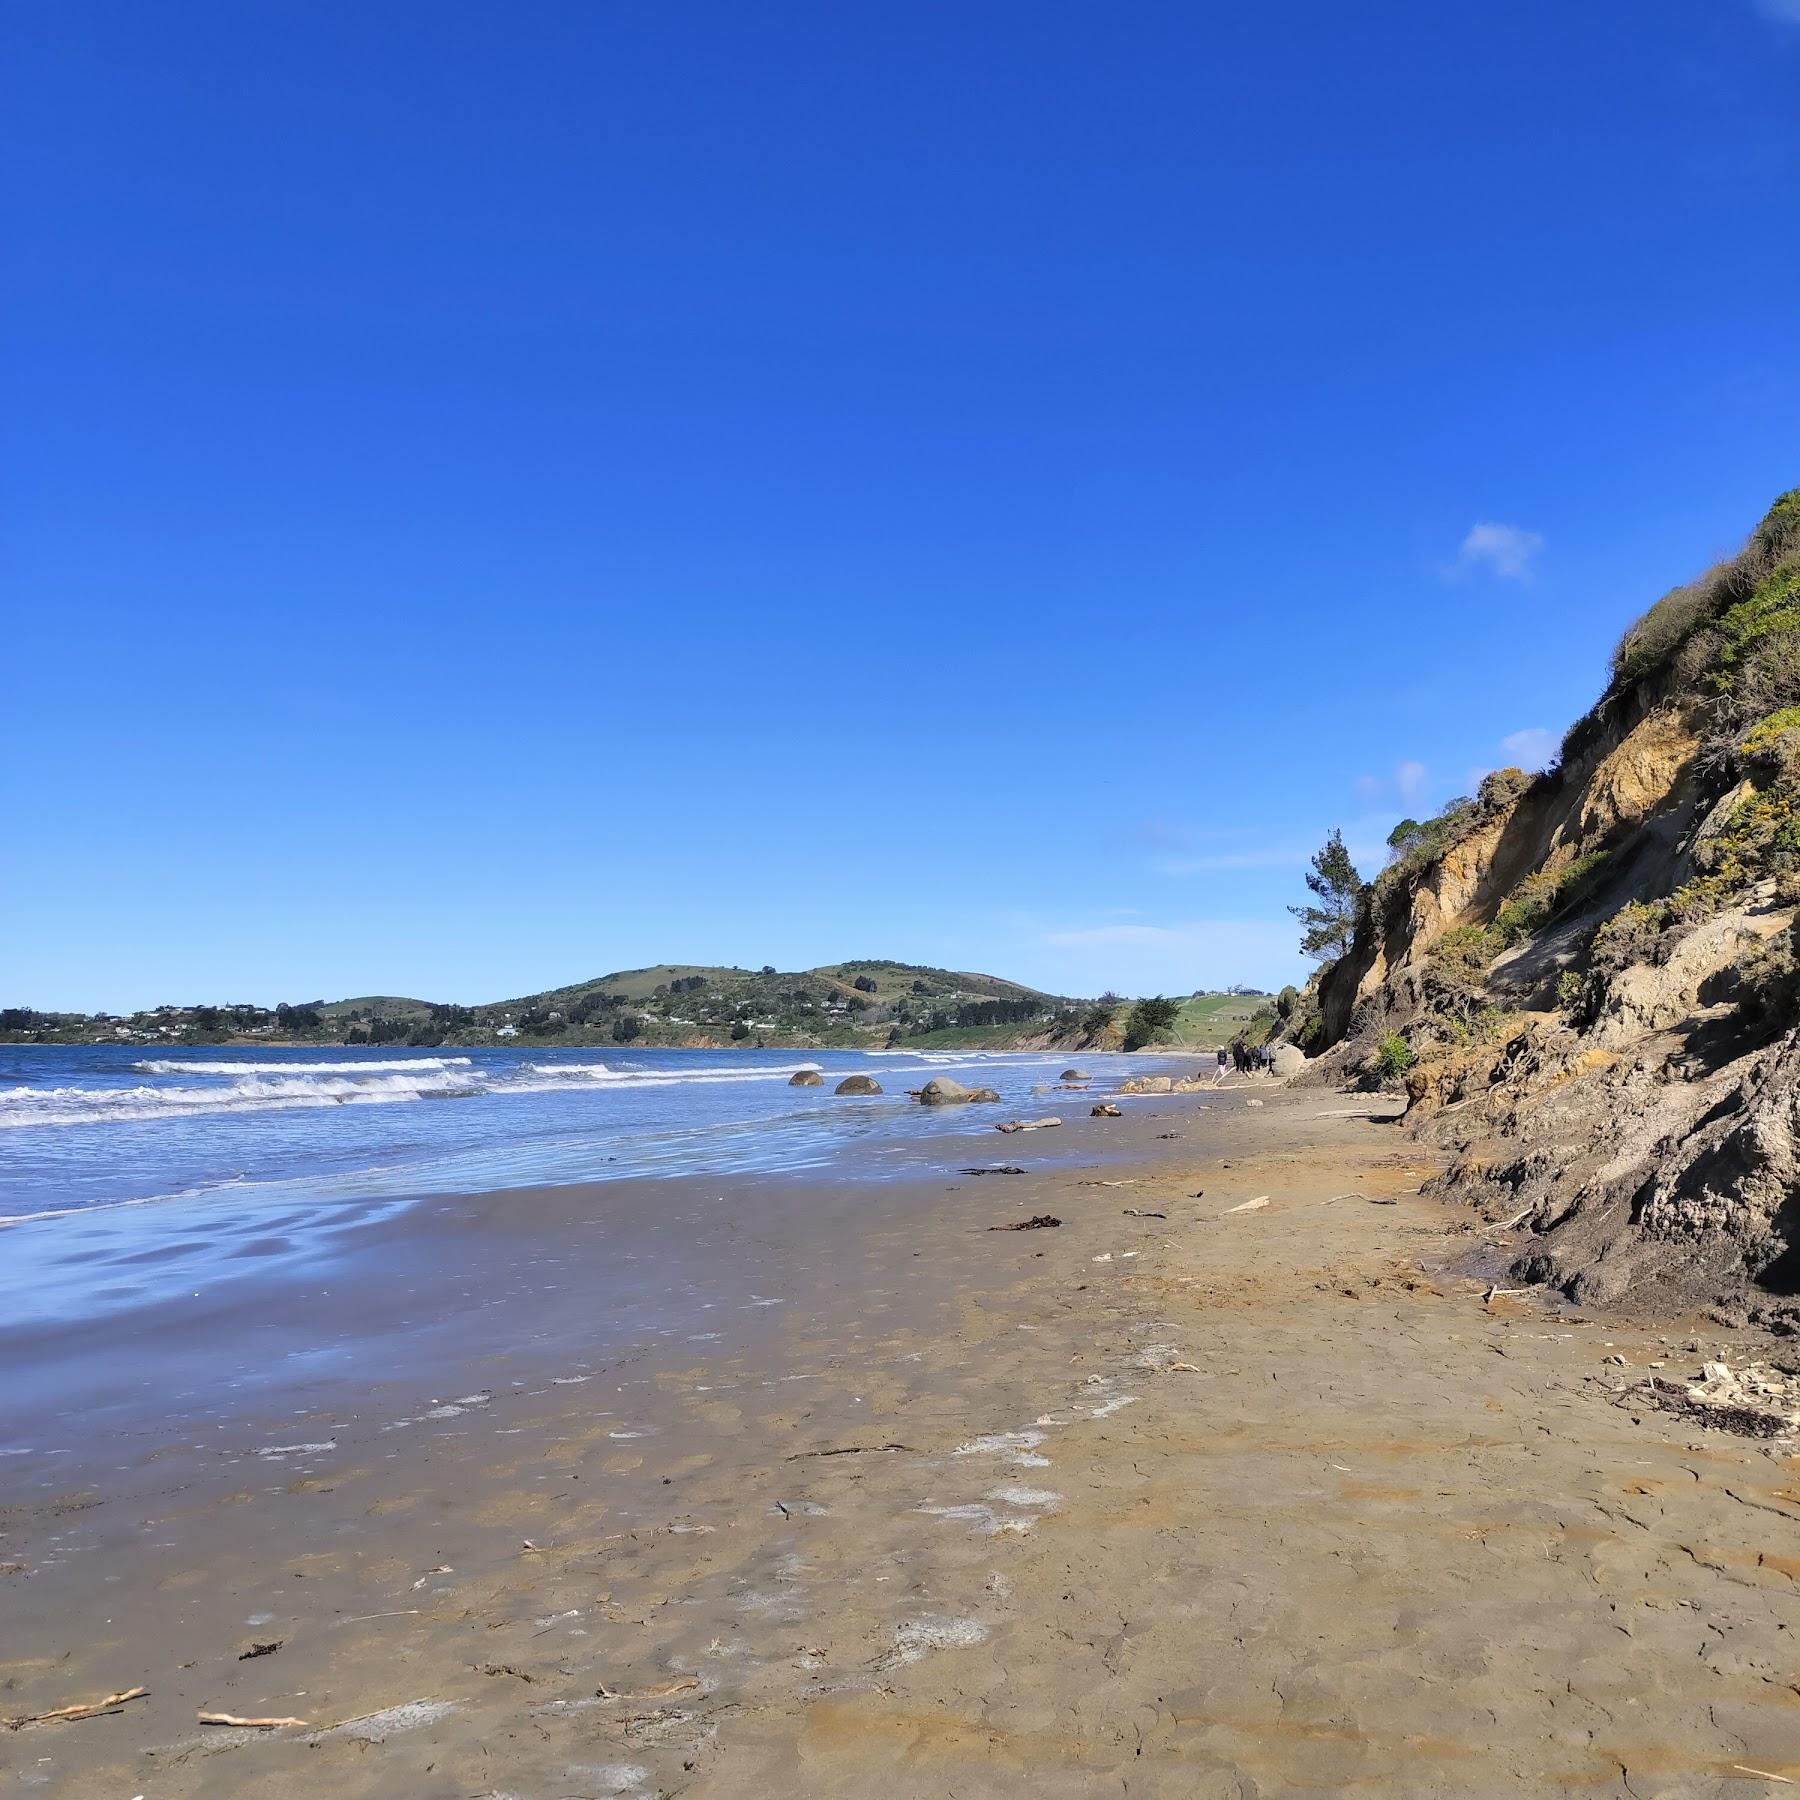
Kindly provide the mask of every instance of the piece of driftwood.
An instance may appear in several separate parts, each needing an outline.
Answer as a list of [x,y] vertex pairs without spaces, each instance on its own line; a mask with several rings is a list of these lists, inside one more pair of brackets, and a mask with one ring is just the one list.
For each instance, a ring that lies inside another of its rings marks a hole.
[[1142,1218],[1165,1219],[1169,1216],[1165,1212],[1144,1210],[1129,1207],[1122,1210],[1124,1216],[1133,1216]]
[[1269,1204],[1271,1196],[1265,1195],[1253,1198],[1233,1207],[1226,1209],[1226,1215],[1241,1213],[1262,1209]]
[[1062,1120],[1058,1117],[1052,1116],[1032,1121],[1014,1120],[998,1124],[995,1129],[1004,1133],[1013,1133],[1061,1126]]
[[37,1714],[5,1719],[0,1725],[10,1731],[43,1724],[79,1721],[117,1711],[127,1703],[148,1696],[148,1687],[139,1686],[115,1692],[96,1702],[80,1703]]
[[1122,1109],[1112,1103],[1101,1103],[1092,1107],[1090,1116],[1114,1118],[1123,1117]]
[[1023,1167],[1016,1165],[988,1165],[966,1167],[959,1170],[960,1174],[968,1176],[1006,1175],[1021,1175],[1027,1172]]
[[862,1454],[875,1454],[893,1452],[910,1452],[913,1448],[897,1442],[875,1445],[856,1445],[793,1453],[783,1459],[789,1462],[809,1458],[822,1458]]
[[1025,1220],[987,1227],[988,1231],[1020,1231],[1060,1227],[1063,1221],[1052,1215],[1037,1215]]
[[221,1711],[199,1711],[196,1717],[201,1725],[251,1729],[278,1729],[309,1726],[310,1721],[295,1717],[259,1717],[241,1716]]
[[252,1642],[248,1648],[239,1653],[238,1660],[250,1660],[273,1654],[280,1650],[284,1640],[269,1640],[271,1641]]

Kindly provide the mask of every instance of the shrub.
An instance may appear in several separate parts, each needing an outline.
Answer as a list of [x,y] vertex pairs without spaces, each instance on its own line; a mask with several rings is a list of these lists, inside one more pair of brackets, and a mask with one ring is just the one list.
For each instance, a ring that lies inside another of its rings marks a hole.
[[1558,978],[1556,993],[1557,1006],[1572,1018],[1582,1011],[1586,979],[1582,972],[1573,968],[1562,970]]
[[1370,1066],[1372,1074],[1384,1084],[1396,1082],[1411,1068],[1417,1059],[1406,1039],[1399,1032],[1390,1032],[1381,1040]]
[[1514,944],[1537,931],[1563,910],[1590,884],[1590,878],[1606,863],[1609,852],[1598,851],[1579,858],[1561,870],[1540,870],[1522,880],[1496,914],[1494,928],[1506,945]]
[[1476,803],[1482,812],[1490,815],[1503,809],[1521,796],[1533,785],[1534,777],[1517,766],[1494,771],[1484,777],[1479,786]]

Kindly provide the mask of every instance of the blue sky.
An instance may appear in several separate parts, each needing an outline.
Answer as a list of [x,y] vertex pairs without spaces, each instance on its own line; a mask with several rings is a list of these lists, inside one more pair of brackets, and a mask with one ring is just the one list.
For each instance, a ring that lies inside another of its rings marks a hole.
[[1645,603],[1735,543],[1800,469],[1800,0],[1373,0],[1373,4],[769,4],[133,4],[8,0],[0,125],[8,263],[0,449],[8,711],[0,999],[81,1008],[388,991],[479,1001],[660,959],[790,965],[871,954],[990,970],[1077,994],[1284,981],[1303,971],[1284,907],[1333,824],[1372,862],[1388,826],[1553,740],[1597,693],[1611,641]]

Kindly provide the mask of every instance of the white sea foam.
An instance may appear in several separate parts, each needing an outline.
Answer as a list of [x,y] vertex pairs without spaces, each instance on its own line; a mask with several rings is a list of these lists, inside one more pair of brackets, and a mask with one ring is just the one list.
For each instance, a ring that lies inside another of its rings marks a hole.
[[340,1076],[292,1075],[277,1077],[250,1074],[223,1085],[199,1087],[141,1085],[133,1088],[17,1087],[0,1093],[0,1129],[153,1120],[188,1116],[205,1112],[247,1112],[309,1107],[406,1102],[427,1098],[464,1097],[486,1091],[478,1078],[429,1068],[417,1073],[376,1075],[360,1080]]
[[133,1072],[157,1075],[201,1075],[216,1076],[334,1074],[355,1074],[441,1070],[471,1066],[474,1059],[464,1056],[366,1060],[251,1062],[234,1060],[192,1061],[153,1059],[132,1063]]

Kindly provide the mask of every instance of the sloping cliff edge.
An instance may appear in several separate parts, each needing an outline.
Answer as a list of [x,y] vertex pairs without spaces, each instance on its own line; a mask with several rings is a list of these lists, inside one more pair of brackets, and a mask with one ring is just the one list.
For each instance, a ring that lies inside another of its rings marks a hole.
[[1488,777],[1477,796],[1405,831],[1392,864],[1366,892],[1351,950],[1319,979],[1314,1045],[1324,1075],[1407,1089],[1409,1123],[1442,1143],[1452,1161],[1440,1185],[1513,1232],[1513,1271],[1591,1305],[1626,1300],[1654,1309],[1706,1305],[1784,1329],[1799,1328],[1800,1168],[1800,930],[1800,489],[1781,496],[1738,555],[1659,600],[1620,641],[1607,691],[1567,736],[1556,768],[1535,777],[1510,769]]

